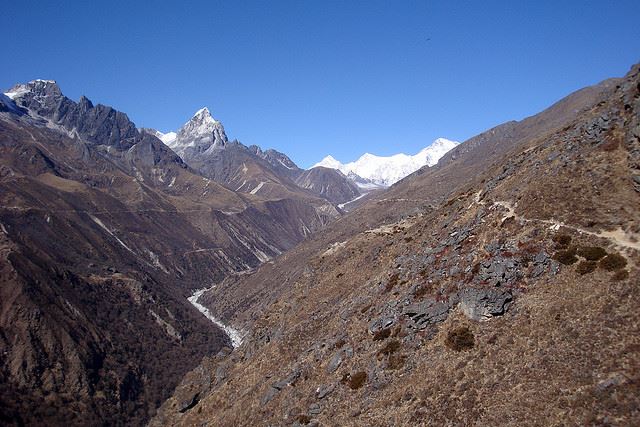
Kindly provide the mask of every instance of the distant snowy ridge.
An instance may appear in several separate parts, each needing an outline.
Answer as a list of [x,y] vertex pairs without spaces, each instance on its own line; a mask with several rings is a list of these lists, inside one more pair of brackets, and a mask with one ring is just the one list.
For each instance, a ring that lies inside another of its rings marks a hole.
[[[387,187],[425,166],[433,166],[450,150],[460,143],[443,138],[438,138],[430,145],[413,156],[402,153],[385,157],[367,153],[363,155],[356,161],[344,164],[329,155],[312,167],[325,167],[339,170],[346,175],[353,178],[361,178],[365,181],[375,185]],[[362,185],[354,179],[359,186]]]
[[176,132],[172,132],[164,133],[157,131],[157,135],[160,140],[164,143],[166,144],[170,144],[174,141],[175,141],[177,135]]

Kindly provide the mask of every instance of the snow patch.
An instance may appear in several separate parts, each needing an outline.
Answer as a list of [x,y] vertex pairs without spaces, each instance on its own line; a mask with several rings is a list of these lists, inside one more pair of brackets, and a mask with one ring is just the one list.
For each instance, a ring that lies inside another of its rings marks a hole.
[[254,194],[254,195],[263,187],[266,182],[262,181],[254,188],[254,189],[250,191],[250,194]]
[[340,209],[344,209],[344,207],[359,200],[365,196],[366,196],[367,193],[365,193],[349,201],[338,205],[338,206]]
[[110,235],[116,239],[116,241],[131,253],[135,254],[135,252],[130,248],[111,231],[100,219],[90,214],[89,213],[90,218],[98,225],[102,228]]

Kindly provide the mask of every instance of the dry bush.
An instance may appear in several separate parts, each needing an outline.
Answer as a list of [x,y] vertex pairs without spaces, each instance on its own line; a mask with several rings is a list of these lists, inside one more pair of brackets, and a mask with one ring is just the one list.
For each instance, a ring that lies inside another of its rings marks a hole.
[[394,273],[389,279],[385,287],[385,293],[390,291],[398,284],[399,280],[399,275],[398,273]]
[[615,281],[621,281],[625,280],[629,278],[629,274],[628,270],[624,269],[620,269],[622,270],[619,270],[613,275],[612,280]]
[[301,414],[296,417],[296,421],[300,424],[305,425],[309,424],[311,422],[311,418],[307,415]]
[[566,248],[568,247],[572,240],[571,236],[564,234],[559,234],[561,235],[556,235],[552,238],[558,248]]
[[599,264],[600,268],[604,269],[608,271],[614,271],[623,269],[626,266],[627,262],[626,258],[621,255],[617,253],[609,254],[600,260]]
[[390,355],[394,353],[399,349],[400,349],[401,345],[400,341],[394,339],[394,340],[389,341],[383,348],[378,351],[378,355],[385,356],[386,356]]
[[417,287],[414,293],[414,297],[417,298],[421,298],[427,294],[432,290],[432,286],[428,284],[425,283]]
[[347,381],[347,385],[353,390],[361,388],[365,383],[368,377],[366,372],[362,371],[359,371],[349,377]]
[[597,247],[585,246],[587,247],[582,247],[578,249],[577,254],[578,255],[590,261],[597,261],[606,256],[607,252],[601,247]]
[[570,248],[565,250],[560,250],[556,252],[553,256],[553,260],[554,259],[561,263],[565,265],[569,265],[573,264],[579,260],[576,256],[577,249],[574,247]]
[[390,328],[386,328],[378,331],[374,333],[373,338],[374,341],[379,341],[384,340],[390,336],[391,334],[391,330]]
[[401,369],[404,365],[407,358],[407,356],[400,354],[395,354],[390,356],[387,364],[387,368],[391,370],[396,370]]
[[593,272],[597,268],[597,264],[595,261],[591,261],[587,260],[588,261],[582,261],[577,265],[576,270],[579,274],[584,275]]
[[474,347],[475,343],[473,332],[467,327],[463,326],[454,329],[448,332],[445,342],[446,346],[456,351],[468,350]]

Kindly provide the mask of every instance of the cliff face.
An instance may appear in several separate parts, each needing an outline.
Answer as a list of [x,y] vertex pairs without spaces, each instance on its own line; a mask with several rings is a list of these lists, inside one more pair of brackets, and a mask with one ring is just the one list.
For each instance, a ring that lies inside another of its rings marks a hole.
[[251,331],[240,348],[205,360],[197,369],[189,373],[152,421],[152,425],[322,425],[552,425],[556,423],[632,425],[638,423],[640,355],[636,308],[639,302],[640,228],[640,68],[636,65],[626,77],[580,91],[532,118],[501,126],[458,146],[435,167],[410,176],[286,254],[249,275],[229,277],[203,297],[203,301],[223,318]]

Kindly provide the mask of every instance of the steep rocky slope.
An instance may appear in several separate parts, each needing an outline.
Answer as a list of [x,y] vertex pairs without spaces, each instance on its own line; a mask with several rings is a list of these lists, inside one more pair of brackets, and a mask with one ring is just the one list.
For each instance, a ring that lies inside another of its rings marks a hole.
[[543,425],[634,425],[640,423],[640,327],[638,320],[640,261],[640,67],[635,65],[627,76],[577,92],[539,114],[523,121],[508,123],[469,140],[450,152],[437,167],[412,175],[289,252],[252,273],[225,279],[203,299],[223,319],[251,331],[240,348],[207,359],[186,377],[151,425]]
[[354,200],[360,196],[361,192],[357,185],[349,180],[339,171],[332,169],[321,167],[316,167],[302,172],[296,177],[295,181],[298,186],[308,189],[335,203],[345,203]]
[[178,156],[154,136],[139,131],[124,114],[83,98],[77,103],[65,97],[53,81],[36,81],[13,87],[0,112],[0,340],[0,419],[3,424],[91,425],[142,424],[171,391],[183,375],[198,364],[202,357],[230,344],[229,338],[186,300],[197,289],[206,287],[230,274],[257,266],[290,248],[340,214],[328,203],[316,206],[299,199],[269,200],[256,195],[239,195],[190,169]]

